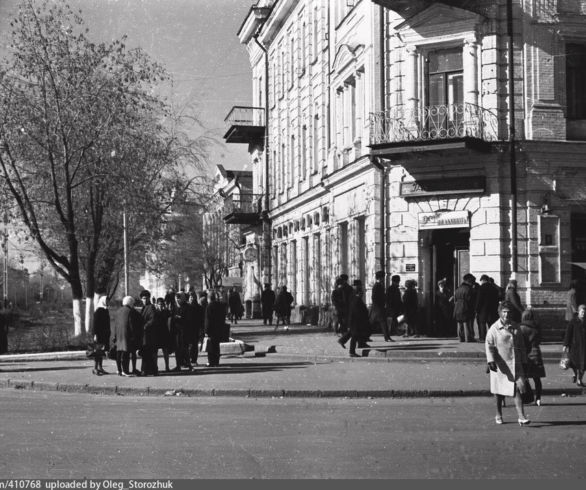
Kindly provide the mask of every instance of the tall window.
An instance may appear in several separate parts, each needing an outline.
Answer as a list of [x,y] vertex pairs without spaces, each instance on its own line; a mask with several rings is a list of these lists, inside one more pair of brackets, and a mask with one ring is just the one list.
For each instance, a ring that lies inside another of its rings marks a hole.
[[568,44],[566,48],[566,77],[567,99],[567,117],[570,119],[586,119],[586,45]]
[[295,170],[296,166],[295,155],[295,136],[291,134],[290,139],[289,164],[288,177],[288,187],[292,187],[296,179],[296,174]]
[[319,50],[319,41],[320,37],[319,26],[319,19],[320,11],[317,5],[313,12],[313,24],[312,55],[312,59],[315,60],[317,59]]
[[296,67],[295,60],[296,55],[295,48],[295,40],[294,36],[292,32],[289,33],[290,39],[290,43],[289,66],[289,88],[293,87],[294,84]]
[[279,171],[280,179],[280,192],[283,192],[285,189],[285,176],[287,168],[286,165],[286,147],[285,143],[282,143],[281,147],[280,164],[279,169],[280,167],[280,173]]
[[306,178],[307,166],[307,140],[308,136],[307,125],[303,125],[301,131],[301,139],[300,143],[301,147],[300,150],[301,156],[300,154],[301,166],[301,173],[300,177],[302,181]]
[[313,135],[312,139],[313,151],[313,155],[312,170],[317,171],[319,167],[320,159],[320,151],[319,128],[319,116],[316,114],[313,119]]
[[343,222],[345,223],[340,223],[339,228],[339,274],[348,273],[348,222]]
[[539,227],[540,225],[540,261],[541,283],[556,283],[560,282],[560,264],[559,241],[559,217],[555,216],[540,216]]

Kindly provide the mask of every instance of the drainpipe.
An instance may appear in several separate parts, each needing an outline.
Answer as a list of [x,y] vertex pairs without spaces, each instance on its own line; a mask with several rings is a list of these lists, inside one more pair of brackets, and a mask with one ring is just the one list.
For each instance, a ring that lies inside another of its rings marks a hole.
[[[380,110],[383,115],[382,123],[383,125],[383,133],[386,131],[384,114],[386,110],[385,89],[385,71],[386,67],[385,60],[386,33],[385,18],[385,7],[379,5],[380,25],[379,37],[380,49],[380,77],[379,81],[380,85]],[[386,235],[387,227],[386,198],[386,186],[387,168],[384,162],[380,168],[381,174],[380,208],[381,218],[381,229],[380,231],[381,241],[380,245],[381,269],[384,273],[386,270]],[[385,273],[385,287],[387,284],[387,278]]]
[[264,186],[265,190],[264,203],[264,208],[262,213],[263,229],[263,239],[265,262],[264,266],[266,273],[266,282],[271,282],[272,270],[272,261],[271,254],[272,250],[271,235],[271,223],[269,215],[270,205],[270,195],[269,160],[270,156],[269,123],[269,63],[268,50],[259,42],[258,37],[263,24],[261,25],[253,37],[255,42],[264,53],[265,63],[265,124],[264,147],[265,159]]
[[513,43],[514,39],[513,20],[513,0],[507,0],[507,26],[508,42],[509,98],[509,138],[510,172],[511,202],[512,213],[511,222],[511,272],[512,278],[515,278],[518,271],[518,255],[517,232],[517,198],[516,152],[515,143],[516,132],[515,123],[515,99],[514,76],[514,47]]

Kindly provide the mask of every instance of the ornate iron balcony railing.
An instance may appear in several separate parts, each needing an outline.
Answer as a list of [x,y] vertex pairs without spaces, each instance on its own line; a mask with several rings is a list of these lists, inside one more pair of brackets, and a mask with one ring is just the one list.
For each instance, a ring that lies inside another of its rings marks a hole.
[[498,141],[498,119],[495,113],[473,104],[465,103],[461,104],[424,106],[414,109],[403,107],[397,107],[383,113],[370,113],[370,124],[371,144],[379,144],[409,142],[442,140],[463,138],[467,137],[476,138],[486,141]]
[[224,207],[224,221],[229,224],[253,224],[259,222],[263,208],[263,194],[246,194],[237,194],[226,197]]
[[225,118],[225,122],[226,122],[233,126],[265,126],[265,112],[264,108],[239,106],[234,106]]

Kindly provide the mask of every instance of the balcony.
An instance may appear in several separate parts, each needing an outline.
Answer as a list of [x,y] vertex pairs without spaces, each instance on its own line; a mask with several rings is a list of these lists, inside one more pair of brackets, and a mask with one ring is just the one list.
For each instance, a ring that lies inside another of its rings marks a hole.
[[231,126],[223,138],[229,143],[250,143],[261,142],[264,136],[265,126],[265,112],[264,108],[254,107],[234,106],[228,115],[226,116],[225,121]]
[[227,197],[224,204],[225,214],[223,220],[228,224],[258,225],[261,221],[262,204],[263,194],[235,194]]
[[402,107],[398,107],[383,113],[372,113],[370,117],[371,148],[374,154],[407,152],[418,146],[417,150],[434,149],[439,149],[447,147],[457,147],[476,143],[480,147],[484,143],[498,140],[498,120],[496,114],[473,104],[466,103],[460,104],[426,106],[413,109]]

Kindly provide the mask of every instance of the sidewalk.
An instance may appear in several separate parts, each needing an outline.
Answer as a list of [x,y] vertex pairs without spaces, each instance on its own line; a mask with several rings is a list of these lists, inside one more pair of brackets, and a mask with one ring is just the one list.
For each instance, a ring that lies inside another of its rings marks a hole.
[[[0,388],[10,388],[112,394],[194,396],[297,397],[415,397],[490,396],[483,343],[461,343],[454,339],[418,338],[397,338],[395,343],[384,342],[381,335],[372,335],[371,349],[359,349],[360,358],[350,358],[347,351],[338,344],[336,335],[311,326],[293,325],[287,333],[281,328],[276,332],[270,327],[251,321],[245,321],[232,328],[231,336],[254,346],[256,351],[265,352],[269,346],[275,346],[277,352],[259,356],[252,351],[240,356],[222,356],[220,368],[207,368],[205,355],[200,354],[199,365],[192,373],[162,373],[156,377],[139,377],[125,378],[117,376],[114,361],[106,360],[103,367],[112,375],[92,376],[93,361],[86,358],[84,352],[34,354],[16,356],[0,356]],[[543,381],[545,397],[553,395],[581,395],[583,390],[570,382],[571,373],[558,368],[561,344],[542,345],[547,376]],[[162,356],[159,360],[159,369],[164,367]],[[176,365],[172,357],[171,368]]]

